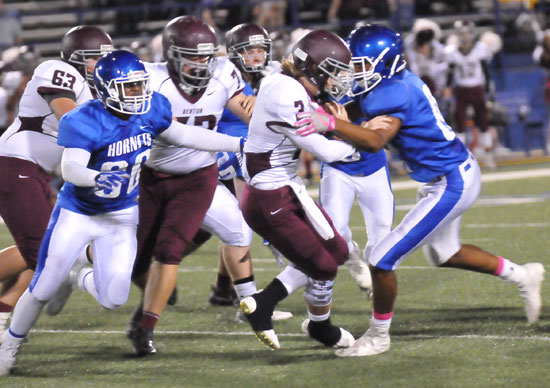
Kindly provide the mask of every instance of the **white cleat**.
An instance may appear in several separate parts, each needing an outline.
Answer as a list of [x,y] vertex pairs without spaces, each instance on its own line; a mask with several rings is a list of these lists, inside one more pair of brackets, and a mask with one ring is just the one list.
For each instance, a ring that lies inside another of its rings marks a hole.
[[19,351],[20,347],[22,341],[19,339],[15,339],[9,335],[0,347],[0,376],[9,376],[15,367],[17,362],[16,357]]
[[355,339],[351,333],[350,333],[346,330],[342,328],[340,328],[341,333],[341,337],[339,341],[334,345],[334,348],[348,348],[354,345],[355,341]]
[[[254,318],[250,317],[249,321],[259,341],[263,343],[271,349],[275,350],[280,348],[280,344],[277,335],[273,329],[255,329],[254,327],[259,321],[258,317]],[[242,299],[240,303],[240,308],[242,312],[246,315],[252,315],[256,311],[257,307],[257,303],[255,299],[251,296]]]
[[350,347],[336,350],[335,354],[340,357],[352,357],[373,356],[388,351],[390,347],[390,338],[388,329],[380,329],[371,326],[360,338],[356,340],[354,344]]
[[372,293],[372,281],[370,271],[368,266],[363,257],[363,255],[357,243],[353,242],[354,248],[350,253],[348,260],[346,262],[350,274],[360,289],[369,292],[369,298]]
[[533,324],[537,322],[539,318],[542,304],[541,295],[541,288],[544,277],[545,270],[543,265],[540,263],[528,263],[522,266],[525,270],[525,277],[523,281],[518,284],[520,295],[524,302],[527,320],[529,324]]

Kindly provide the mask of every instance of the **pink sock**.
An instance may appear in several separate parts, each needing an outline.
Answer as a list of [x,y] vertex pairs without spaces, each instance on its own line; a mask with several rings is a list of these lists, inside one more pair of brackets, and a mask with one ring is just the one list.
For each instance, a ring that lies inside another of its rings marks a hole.
[[391,323],[393,312],[392,312],[381,314],[373,310],[373,314],[372,321],[373,325],[379,327],[389,327]]

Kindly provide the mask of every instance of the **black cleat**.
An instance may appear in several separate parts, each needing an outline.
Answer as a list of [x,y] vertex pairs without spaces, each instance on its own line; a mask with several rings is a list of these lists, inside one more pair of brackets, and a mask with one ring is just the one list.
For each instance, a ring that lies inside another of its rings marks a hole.
[[167,302],[167,304],[173,306],[177,303],[178,299],[178,291],[177,286],[175,286]]
[[154,347],[153,336],[153,329],[146,328],[139,325],[132,333],[131,339],[133,344],[136,355],[141,356],[147,356],[156,354],[156,348]]
[[239,300],[235,291],[234,288],[232,288],[226,291],[219,291],[215,286],[211,286],[211,293],[209,297],[208,301],[211,305],[222,306],[231,306],[238,305]]
[[133,315],[128,325],[126,333],[127,338],[133,340],[136,332],[139,327],[139,323],[143,314],[142,305],[141,303],[140,305],[136,310]]
[[257,297],[257,294],[241,299],[240,305],[240,309],[245,315],[256,335],[259,341],[263,343],[271,349],[275,350],[280,348],[278,338],[274,330],[271,317],[273,313],[273,306],[269,307],[259,301]]

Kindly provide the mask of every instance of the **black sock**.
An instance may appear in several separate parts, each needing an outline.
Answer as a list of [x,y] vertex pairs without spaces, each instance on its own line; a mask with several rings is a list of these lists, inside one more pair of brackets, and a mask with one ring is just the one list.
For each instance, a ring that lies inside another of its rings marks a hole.
[[282,300],[288,296],[288,292],[280,280],[275,277],[273,280],[262,292],[258,294],[260,301],[260,303],[272,306],[273,307],[279,303]]
[[311,319],[308,326],[308,330],[310,337],[322,343],[327,346],[334,346],[341,338],[341,331],[339,327],[331,325],[330,318],[323,321],[313,321]]

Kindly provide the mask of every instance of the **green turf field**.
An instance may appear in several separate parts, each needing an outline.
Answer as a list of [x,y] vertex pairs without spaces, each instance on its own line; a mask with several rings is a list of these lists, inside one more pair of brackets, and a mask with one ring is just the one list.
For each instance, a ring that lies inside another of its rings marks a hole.
[[[522,304],[515,287],[491,276],[456,270],[430,268],[419,251],[409,257],[398,271],[399,291],[391,332],[392,346],[389,352],[375,357],[343,359],[335,357],[332,349],[325,348],[300,333],[300,325],[306,314],[301,291],[287,298],[278,308],[295,314],[291,320],[274,323],[282,348],[273,352],[257,341],[247,325],[234,322],[235,307],[212,307],[207,302],[210,286],[215,280],[217,264],[217,242],[211,241],[182,263],[178,284],[180,299],[176,306],[167,308],[157,326],[156,337],[157,355],[150,358],[134,358],[131,344],[124,336],[125,327],[138,300],[138,292],[134,287],[127,305],[115,311],[103,310],[88,295],[75,291],[64,311],[57,317],[41,316],[20,353],[18,367],[14,375],[0,380],[0,386],[21,387],[388,387],[550,387],[550,307],[544,306],[540,324],[529,327],[525,321]],[[520,263],[539,261],[550,267],[550,177],[484,183],[479,203],[463,217],[462,236],[464,240]],[[335,285],[332,320],[358,336],[366,329],[371,306],[353,282],[346,269],[342,267]],[[258,288],[265,286],[279,271],[269,251],[255,238],[253,252]],[[396,190],[396,222],[402,217],[406,208],[414,202],[415,190]],[[355,239],[363,245],[366,239],[359,209],[354,206],[351,224]],[[12,242],[4,225],[0,225],[0,243],[3,248]],[[550,287],[544,283],[543,300],[550,304]],[[548,166],[529,166],[534,169]]]

